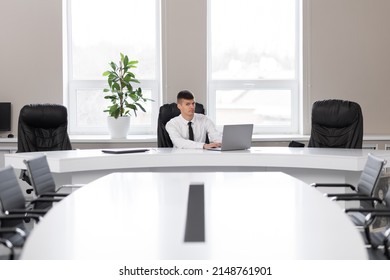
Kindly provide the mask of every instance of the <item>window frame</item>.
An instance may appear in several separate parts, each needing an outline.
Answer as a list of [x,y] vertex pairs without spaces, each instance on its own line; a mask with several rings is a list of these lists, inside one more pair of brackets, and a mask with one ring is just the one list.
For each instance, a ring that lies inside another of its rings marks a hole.
[[[216,121],[216,94],[218,90],[262,90],[266,89],[271,90],[282,90],[287,89],[291,91],[291,126],[267,126],[254,124],[254,134],[299,134],[302,127],[301,123],[302,117],[302,92],[301,88],[302,82],[302,59],[303,55],[302,50],[302,0],[295,0],[295,55],[296,59],[295,68],[295,78],[283,80],[279,79],[249,80],[239,79],[235,80],[229,79],[212,79],[212,49],[211,26],[211,0],[207,0],[207,82],[208,115],[212,120]],[[222,129],[222,124],[216,123],[218,129]]]
[[[104,78],[100,80],[81,80],[73,79],[73,72],[72,65],[73,61],[72,46],[72,29],[71,2],[76,0],[65,0],[63,8],[64,12],[63,32],[64,44],[64,68],[64,104],[68,107],[69,129],[69,134],[76,135],[104,135],[108,134],[108,129],[106,125],[96,127],[92,126],[88,127],[81,127],[77,125],[77,90],[98,89],[102,91],[107,87],[107,82]],[[155,58],[156,56],[155,75],[155,79],[138,79],[140,82],[139,86],[143,89],[144,92],[150,90],[152,94],[151,98],[155,101],[151,103],[150,115],[151,113],[151,121],[150,125],[138,125],[130,124],[131,128],[128,135],[151,135],[156,133],[156,130],[159,104],[161,104],[162,73],[161,68],[162,61],[161,50],[161,33],[162,23],[161,4],[159,0],[155,0],[156,12],[155,14],[156,22]]]

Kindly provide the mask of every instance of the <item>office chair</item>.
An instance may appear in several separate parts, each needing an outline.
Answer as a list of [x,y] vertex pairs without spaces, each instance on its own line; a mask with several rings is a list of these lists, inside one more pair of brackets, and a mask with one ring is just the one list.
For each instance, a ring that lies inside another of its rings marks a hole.
[[26,222],[32,219],[38,222],[43,215],[47,213],[48,209],[40,209],[32,208],[36,203],[47,202],[52,202],[59,201],[52,198],[42,198],[33,200],[27,204],[16,176],[14,170],[11,166],[8,166],[0,170],[0,209],[2,213],[0,216],[0,238],[8,240],[15,247],[22,247],[29,232],[28,228],[25,225]]
[[[25,105],[20,111],[18,125],[18,146],[17,153],[26,152],[65,150],[71,150],[72,148],[70,140],[67,132],[68,118],[66,107],[56,104],[31,104],[29,105]],[[21,173],[20,178],[31,185],[30,179],[25,169]],[[28,189],[26,193],[31,193],[32,189]]]
[[[371,201],[371,206],[370,208],[374,207],[375,203],[382,203],[382,199],[374,197],[374,191],[378,184],[381,173],[383,168],[386,163],[386,160],[377,157],[371,154],[368,154],[368,157],[362,172],[359,179],[356,187],[350,184],[342,183],[314,183],[310,186],[316,187],[347,188],[352,189],[353,193],[332,193],[325,194],[325,196],[329,197],[333,200],[340,201]],[[351,211],[350,217],[355,225],[360,226],[364,225],[365,217],[364,213]]]
[[10,166],[8,166],[0,170],[0,209],[5,216],[0,216],[0,221],[3,220],[2,227],[12,227],[17,225],[3,221],[11,220],[10,216],[11,217],[17,217],[12,215],[16,215],[21,214],[23,218],[31,214],[33,215],[30,217],[36,217],[32,214],[42,216],[48,212],[49,208],[47,207],[45,208],[38,206],[41,203],[51,202],[51,203],[60,201],[59,199],[51,198],[39,198],[31,200],[27,203],[14,171],[14,169]]
[[354,102],[334,99],[328,100],[316,101],[312,107],[312,113],[311,120],[312,122],[310,139],[307,147],[347,148],[361,149],[363,140],[363,117],[360,105]]
[[[14,257],[15,253],[13,244],[8,240],[0,237],[0,244],[2,245],[9,250],[9,256],[10,257],[6,258],[11,260],[15,258]],[[0,234],[6,232],[8,232],[8,229],[4,230],[0,228]],[[0,260],[5,258],[1,255],[0,256]]]
[[72,148],[70,140],[67,131],[68,120],[67,117],[67,110],[65,106],[54,104],[33,104],[29,105],[25,105],[21,110],[19,115],[18,130],[18,152],[52,151],[55,150],[71,150]]
[[[348,213],[359,213],[366,214],[363,227],[363,238],[368,247],[370,255],[377,256],[378,260],[384,255],[388,259],[390,259],[390,245],[389,241],[390,235],[390,191],[388,191],[384,199],[381,204],[377,204],[372,208],[363,208],[365,209],[357,208],[353,208],[344,210]],[[376,222],[377,226],[374,226]]]
[[358,208],[349,208],[344,210],[354,224],[359,228],[363,228],[362,236],[368,247],[369,255],[379,259],[384,253],[378,254],[376,249],[385,242],[384,232],[377,229],[374,232],[369,229],[376,223],[383,221],[389,222],[385,216],[388,211],[390,216],[390,209],[388,208],[390,204],[390,192],[389,190],[384,198],[376,197],[374,196],[375,190],[378,186],[379,181],[383,168],[387,161],[369,154],[365,165],[356,187],[349,184],[328,184],[324,183],[320,184],[311,184],[315,187],[344,187],[349,188],[354,191],[353,193],[337,194],[324,194],[328,197],[336,201],[360,201],[361,206]]
[[46,155],[42,155],[28,160],[24,160],[25,165],[26,163],[27,170],[30,176],[31,183],[37,197],[65,197],[70,193],[64,193],[58,192],[62,189],[67,188],[69,189],[82,187],[82,185],[64,185],[56,190],[56,185],[52,174],[49,167]]
[[[15,257],[15,247],[10,240],[0,237],[0,244],[1,244],[9,250],[9,254],[8,259],[13,260]],[[25,232],[18,228],[1,228],[0,226],[0,235],[6,233],[11,234],[9,233],[19,234],[24,240],[26,239],[26,235]],[[0,259],[3,259],[2,255],[1,257],[0,255]]]
[[[4,246],[3,247],[7,248],[9,251],[9,255],[8,259],[12,260],[14,259],[15,251],[14,252],[14,247],[10,241],[6,239],[0,238],[0,244]],[[0,255],[0,260],[3,259],[4,259],[4,257]],[[0,228],[0,233],[2,232]]]
[[[173,144],[170,138],[168,133],[165,128],[166,123],[173,118],[179,115],[180,115],[180,111],[177,107],[177,103],[172,103],[168,104],[165,104],[160,107],[159,111],[158,122],[157,133],[157,137],[158,147],[173,147]],[[195,109],[195,113],[205,114],[205,110],[203,105],[199,103],[196,103]],[[206,140],[206,144],[208,142],[207,138]]]
[[390,229],[388,229],[385,233],[384,244],[385,255],[390,261]]

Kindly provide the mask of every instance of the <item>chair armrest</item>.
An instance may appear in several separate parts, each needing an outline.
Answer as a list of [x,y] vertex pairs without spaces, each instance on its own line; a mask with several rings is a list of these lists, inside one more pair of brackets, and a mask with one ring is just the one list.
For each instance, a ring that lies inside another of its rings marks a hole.
[[353,185],[345,183],[313,183],[309,185],[313,187],[340,187],[349,188],[354,191],[356,191],[356,189]]
[[364,194],[358,193],[326,193],[325,195],[329,197],[347,197],[345,198],[351,197],[360,198],[371,197],[369,196]]
[[368,215],[366,217],[366,223],[368,224],[377,217],[390,217],[390,209],[372,209]]
[[37,198],[30,201],[29,200],[29,204],[33,204],[41,202],[58,202],[62,200],[61,198],[45,197],[39,197]]
[[367,208],[348,208],[343,210],[345,211],[343,212],[347,213],[354,212],[365,213],[369,213],[378,214],[378,215],[382,213],[390,213],[390,209],[385,209]]
[[65,185],[61,185],[60,188],[79,188],[85,186],[85,184],[63,184]]
[[384,201],[380,199],[375,197],[368,197],[350,196],[332,196],[331,199],[333,201],[369,201],[376,202],[382,204],[383,202]]
[[[13,210],[9,210],[5,211],[6,216],[0,216],[0,220],[3,219],[7,218],[12,219],[20,219],[31,218],[37,220],[35,221],[39,221],[41,217],[41,216],[45,215],[48,211],[49,210],[34,209],[30,210],[22,209],[11,209]],[[19,215],[14,215],[16,214],[21,214]]]
[[57,189],[59,190],[63,188],[80,188],[84,186],[86,184],[66,184],[61,186]]
[[39,196],[39,198],[50,197],[65,197],[69,195],[68,193],[62,193],[50,192],[46,192],[48,193],[44,193]]
[[361,198],[365,198],[370,197],[370,196],[362,194],[354,193],[327,193],[323,195],[330,198],[337,197],[341,199],[342,198],[354,198],[358,199]]

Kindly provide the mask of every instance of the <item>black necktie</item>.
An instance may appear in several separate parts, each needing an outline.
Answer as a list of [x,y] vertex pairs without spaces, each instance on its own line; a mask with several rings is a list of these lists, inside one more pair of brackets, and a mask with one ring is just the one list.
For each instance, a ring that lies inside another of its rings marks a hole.
[[192,126],[192,122],[188,122],[189,130],[189,140],[195,141],[194,140],[194,136]]

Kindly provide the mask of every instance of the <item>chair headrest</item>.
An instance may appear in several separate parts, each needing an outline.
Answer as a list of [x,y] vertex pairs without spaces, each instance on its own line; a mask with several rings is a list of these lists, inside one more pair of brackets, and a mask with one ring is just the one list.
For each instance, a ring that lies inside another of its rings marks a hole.
[[29,104],[31,105],[26,105],[21,109],[19,117],[19,121],[25,124],[33,127],[37,127],[46,129],[51,128],[55,128],[62,125],[67,125],[68,121],[67,114],[67,110],[64,106],[56,104]]
[[176,116],[180,115],[180,111],[177,107],[177,104],[175,103],[171,103],[169,104],[165,104],[160,107],[159,114],[159,119],[164,125],[171,119]]
[[[170,120],[175,117],[179,115],[180,115],[180,111],[177,107],[177,103],[171,103],[169,104],[165,104],[160,107],[159,114],[159,121],[164,125]],[[195,110],[196,113],[204,114],[205,113],[204,106],[201,104],[200,103],[196,103]]]
[[312,111],[312,124],[322,125],[324,126],[336,128],[341,128],[349,126],[355,123],[359,117],[361,119],[362,114],[360,105],[354,102],[350,101],[341,100],[333,99],[327,100],[317,101],[313,104]]

